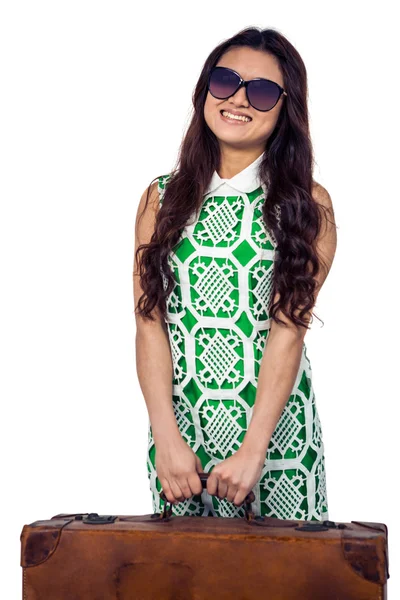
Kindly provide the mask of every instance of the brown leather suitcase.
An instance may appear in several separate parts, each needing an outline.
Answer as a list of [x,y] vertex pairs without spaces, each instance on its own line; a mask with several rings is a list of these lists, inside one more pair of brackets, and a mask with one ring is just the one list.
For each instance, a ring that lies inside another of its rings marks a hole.
[[[182,516],[173,516],[171,505],[165,500],[162,513],[134,516],[99,515],[95,513],[61,514],[23,526],[21,537],[21,565],[23,569],[23,600],[210,600],[261,600],[374,600],[387,598],[388,560],[388,532],[386,524],[366,522],[337,523],[330,521],[297,521],[255,516],[251,506],[255,496],[251,491],[243,503],[245,518]],[[209,473],[199,473],[204,489]]]

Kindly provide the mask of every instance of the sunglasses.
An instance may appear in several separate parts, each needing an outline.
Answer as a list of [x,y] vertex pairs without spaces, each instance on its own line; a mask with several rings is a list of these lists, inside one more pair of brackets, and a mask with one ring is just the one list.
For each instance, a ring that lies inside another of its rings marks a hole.
[[273,81],[263,78],[257,78],[247,81],[243,80],[237,72],[229,68],[217,66],[211,69],[208,79],[208,89],[213,97],[220,99],[226,99],[232,96],[244,85],[248,100],[252,107],[260,111],[265,112],[270,110],[276,105],[282,94],[287,96],[286,92],[280,85]]

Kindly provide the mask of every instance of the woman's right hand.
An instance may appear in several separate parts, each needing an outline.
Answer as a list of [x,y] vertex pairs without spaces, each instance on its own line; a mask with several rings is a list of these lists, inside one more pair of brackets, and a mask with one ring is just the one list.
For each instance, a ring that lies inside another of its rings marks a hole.
[[193,496],[201,494],[203,487],[200,479],[198,473],[204,472],[199,458],[191,448],[187,444],[182,437],[181,437],[156,445],[156,450],[155,463],[157,475],[163,490],[169,502],[175,504]]

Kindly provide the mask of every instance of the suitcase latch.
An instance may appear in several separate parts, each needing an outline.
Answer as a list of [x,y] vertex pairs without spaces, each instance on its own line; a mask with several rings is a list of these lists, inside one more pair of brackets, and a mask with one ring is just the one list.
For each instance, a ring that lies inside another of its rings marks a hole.
[[88,524],[105,524],[112,523],[116,520],[117,516],[118,515],[98,515],[98,513],[88,513],[88,515],[87,516],[82,518],[82,522]]
[[327,520],[322,521],[324,522],[318,521],[313,521],[307,522],[299,526],[294,528],[297,530],[304,531],[325,531],[331,528],[336,528],[341,529],[346,528],[346,525],[342,523],[337,524],[333,521]]

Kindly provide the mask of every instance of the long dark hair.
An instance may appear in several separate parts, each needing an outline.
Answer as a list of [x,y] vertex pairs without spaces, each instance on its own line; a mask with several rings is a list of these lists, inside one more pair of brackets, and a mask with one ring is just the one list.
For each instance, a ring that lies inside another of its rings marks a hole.
[[[134,312],[154,321],[153,308],[164,318],[166,314],[166,300],[175,285],[174,276],[167,255],[179,241],[182,230],[194,211],[198,211],[203,201],[203,197],[214,171],[219,169],[220,161],[220,148],[217,138],[207,125],[204,116],[204,106],[207,94],[207,78],[210,71],[224,53],[234,46],[246,46],[269,53],[278,59],[283,77],[284,87],[288,94],[282,107],[274,131],[268,139],[260,169],[261,180],[268,182],[266,198],[262,209],[264,221],[275,237],[278,250],[274,265],[272,299],[277,291],[280,299],[269,307],[269,317],[280,323],[284,323],[276,314],[279,310],[297,326],[309,327],[304,317],[314,307],[317,282],[314,278],[320,268],[316,250],[316,240],[322,224],[320,209],[325,208],[312,198],[313,179],[312,174],[314,160],[309,128],[307,97],[308,93],[306,68],[298,52],[290,42],[276,30],[251,27],[243,30],[219,45],[211,52],[205,62],[193,94],[194,113],[181,145],[176,164],[165,187],[162,205],[156,217],[154,233],[149,243],[138,247],[135,255],[143,293]],[[149,200],[150,185],[148,190],[145,211]]]

